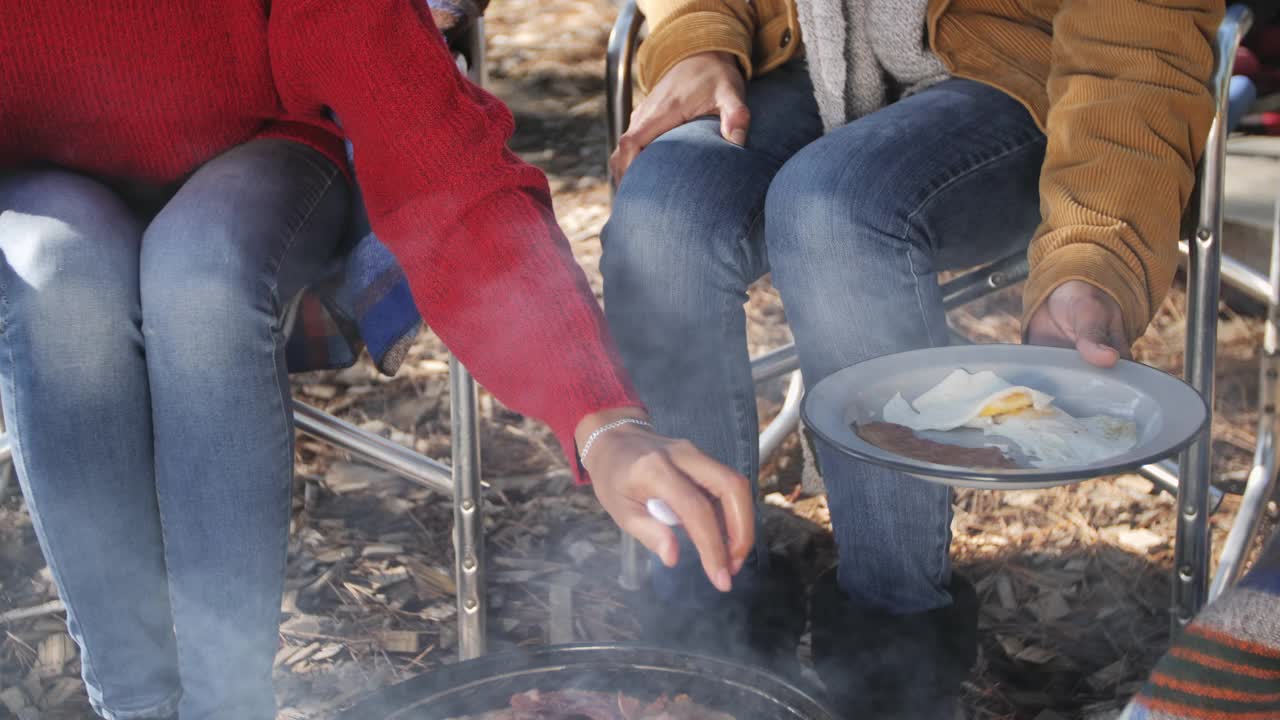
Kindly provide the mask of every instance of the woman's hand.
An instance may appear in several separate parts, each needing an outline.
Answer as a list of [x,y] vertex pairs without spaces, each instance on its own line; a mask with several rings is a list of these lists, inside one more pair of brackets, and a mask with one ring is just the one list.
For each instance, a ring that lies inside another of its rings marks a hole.
[[1111,296],[1089,283],[1077,280],[1070,280],[1057,287],[1035,312],[1029,322],[1027,336],[1030,344],[1075,348],[1086,361],[1096,366],[1107,368],[1115,365],[1121,357],[1130,357],[1129,346],[1125,336],[1124,322],[1120,307]]
[[[738,572],[754,544],[754,500],[749,481],[739,474],[701,453],[691,442],[664,437],[643,426],[627,424],[598,435],[584,463],[599,501],[618,525],[661,559],[670,568],[678,560],[678,544],[674,531],[651,517],[646,510],[646,501],[654,497],[665,501],[675,513],[698,551],[706,575],[717,589],[727,592],[731,587],[731,577]],[[634,408],[593,414],[580,422],[576,434],[579,449],[594,430],[609,422],[625,417],[646,418]]]
[[731,53],[707,52],[691,56],[673,65],[632,114],[629,130],[620,138],[618,146],[610,160],[610,166],[615,182],[620,182],[632,161],[650,143],[665,132],[696,118],[711,115],[720,116],[722,137],[740,146],[746,142],[750,116],[745,100],[745,79],[736,59]]

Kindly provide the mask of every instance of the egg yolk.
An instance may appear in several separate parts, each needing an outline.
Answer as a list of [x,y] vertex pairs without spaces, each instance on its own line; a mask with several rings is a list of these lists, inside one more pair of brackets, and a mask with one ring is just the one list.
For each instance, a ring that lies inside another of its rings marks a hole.
[[1026,409],[1032,406],[1032,398],[1028,393],[1019,391],[1008,394],[984,406],[979,413],[979,417],[990,417],[998,415],[1011,413]]

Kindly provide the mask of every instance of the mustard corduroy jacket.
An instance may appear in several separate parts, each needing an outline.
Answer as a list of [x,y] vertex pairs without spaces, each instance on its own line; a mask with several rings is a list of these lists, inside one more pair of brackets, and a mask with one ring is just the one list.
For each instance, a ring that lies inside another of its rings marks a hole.
[[[1030,245],[1031,274],[1024,292],[1023,324],[1057,286],[1070,279],[1083,280],[1109,293],[1122,308],[1130,342],[1142,334],[1166,294],[1178,264],[1180,218],[1194,187],[1194,170],[1205,144],[1215,110],[1209,84],[1213,66],[1213,38],[1224,14],[1225,0],[929,0],[928,27],[930,45],[952,74],[999,88],[1026,106],[1049,139],[1040,181],[1042,222]],[[638,58],[640,83],[651,88],[673,64],[698,52],[719,51],[736,55],[749,77],[771,71],[802,52],[796,0],[638,0],[651,28]]]

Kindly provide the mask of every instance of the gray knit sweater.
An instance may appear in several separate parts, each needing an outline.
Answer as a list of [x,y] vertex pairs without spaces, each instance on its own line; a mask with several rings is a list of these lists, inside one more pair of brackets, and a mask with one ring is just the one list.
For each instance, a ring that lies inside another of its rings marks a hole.
[[826,129],[830,130],[876,110],[899,98],[919,91],[946,78],[947,70],[928,47],[926,35],[927,0],[798,0],[799,18],[806,48],[806,56],[817,102]]

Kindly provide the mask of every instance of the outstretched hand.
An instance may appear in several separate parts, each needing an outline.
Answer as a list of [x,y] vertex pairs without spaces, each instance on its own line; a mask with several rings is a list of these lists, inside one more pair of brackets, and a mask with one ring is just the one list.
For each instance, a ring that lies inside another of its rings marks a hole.
[[[673,530],[650,516],[645,503],[652,498],[664,500],[676,514],[697,550],[705,573],[716,588],[727,593],[754,544],[754,503],[750,483],[741,475],[703,454],[691,442],[664,437],[641,425],[623,425],[598,436],[583,464],[591,476],[596,497],[618,525],[656,555],[670,568],[678,561],[678,542]],[[577,434],[580,448],[591,431],[618,417],[643,417],[631,410],[618,413],[599,413],[582,420]]]

